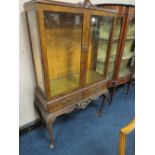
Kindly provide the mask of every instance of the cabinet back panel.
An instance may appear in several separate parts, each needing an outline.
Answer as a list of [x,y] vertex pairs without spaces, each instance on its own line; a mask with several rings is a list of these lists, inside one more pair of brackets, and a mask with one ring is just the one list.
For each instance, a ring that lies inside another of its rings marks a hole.
[[72,74],[75,74],[80,72],[80,66],[81,46],[81,29],[67,28],[58,28],[53,29],[48,29],[46,30],[47,38],[47,54],[49,65],[48,63],[49,73],[50,80],[51,80],[68,76]]

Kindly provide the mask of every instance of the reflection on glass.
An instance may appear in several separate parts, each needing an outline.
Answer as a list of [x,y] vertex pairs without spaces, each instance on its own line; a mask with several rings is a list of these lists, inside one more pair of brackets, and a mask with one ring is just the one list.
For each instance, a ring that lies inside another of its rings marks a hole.
[[37,16],[35,11],[29,11],[28,13],[27,11],[28,18],[28,22],[30,30],[30,34],[32,45],[32,50],[34,59],[34,63],[36,72],[37,83],[41,90],[44,92],[44,79],[43,72],[42,59],[41,50],[39,36],[38,25],[37,20]]
[[92,16],[91,19],[91,34],[89,42],[88,57],[87,65],[86,78],[86,84],[92,83],[97,81],[102,77],[104,76],[104,68],[106,57],[107,50],[109,39],[110,34],[112,26],[113,20],[115,18],[111,17],[106,17],[96,16]]
[[127,35],[125,43],[124,51],[123,53],[121,65],[119,75],[120,78],[126,76],[130,74],[134,63],[134,58],[135,54],[134,51],[135,39],[134,41],[135,30],[134,17],[130,16],[132,17],[129,17],[129,22],[127,31]]
[[107,76],[108,79],[112,79],[113,74],[114,70],[115,62],[117,50],[119,40],[121,27],[122,23],[122,17],[118,17],[116,23],[114,30],[114,34],[112,46],[111,51],[111,55],[110,57],[108,69]]
[[47,50],[48,67],[49,71],[49,76],[51,88],[51,94],[52,96],[60,94],[66,92],[70,91],[79,87],[80,85],[79,80],[80,82],[80,65],[81,47],[82,25],[83,17],[84,16],[75,14],[67,13],[58,13],[46,11],[44,11],[44,17],[46,34]]

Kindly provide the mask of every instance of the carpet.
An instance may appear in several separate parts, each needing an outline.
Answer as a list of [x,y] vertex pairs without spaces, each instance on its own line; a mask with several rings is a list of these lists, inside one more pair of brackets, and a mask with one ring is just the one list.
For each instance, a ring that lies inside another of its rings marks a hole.
[[[104,101],[102,97],[95,101],[83,110],[76,110],[69,114],[59,117],[54,124],[53,129],[55,144],[54,149],[48,149],[49,141],[48,133],[46,128],[39,128],[31,132],[21,136],[19,139],[19,151],[20,155],[117,155],[118,151],[119,133],[120,129],[130,122],[135,116],[135,91],[133,86],[126,96],[123,92],[123,87],[119,87],[116,92],[115,96],[113,99],[112,105],[105,105],[104,108],[103,114],[100,118],[97,114],[101,104]],[[126,155],[134,155],[135,149],[135,132],[131,132],[127,138],[127,142]]]

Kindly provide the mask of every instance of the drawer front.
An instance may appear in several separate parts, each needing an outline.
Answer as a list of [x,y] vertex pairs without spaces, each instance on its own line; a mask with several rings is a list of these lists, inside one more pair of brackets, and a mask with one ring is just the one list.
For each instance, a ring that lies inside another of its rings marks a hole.
[[65,105],[68,106],[72,104],[76,103],[81,100],[82,100],[82,94],[77,94],[79,95],[73,95],[75,96],[68,97],[67,102],[66,101]]
[[91,88],[88,88],[88,89],[84,91],[83,97],[86,98],[90,96],[98,93],[102,91],[106,88],[106,85],[104,84],[96,86],[95,86]]
[[65,107],[70,105],[81,100],[82,98],[82,94],[78,94],[70,96],[58,101],[54,102],[49,105],[48,106],[48,112],[54,112],[62,109],[65,108]]

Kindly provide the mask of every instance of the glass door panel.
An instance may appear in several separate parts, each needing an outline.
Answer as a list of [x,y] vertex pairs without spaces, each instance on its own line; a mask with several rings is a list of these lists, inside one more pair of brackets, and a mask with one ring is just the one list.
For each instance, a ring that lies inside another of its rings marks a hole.
[[83,15],[78,14],[66,13],[60,13],[48,11],[44,11],[45,32],[46,32],[47,54],[48,65],[49,73],[51,96],[61,94],[66,92],[71,91],[80,87],[80,65],[81,53],[82,35],[82,31]]
[[114,71],[115,62],[117,51],[118,44],[120,36],[120,32],[123,18],[122,17],[118,17],[116,23],[115,27],[114,28],[114,35],[112,45],[110,58],[109,63],[107,74],[107,78],[110,80],[112,79]]
[[135,35],[135,17],[134,16],[130,16],[129,19],[128,29],[127,33],[127,37],[134,37]]
[[106,57],[110,34],[112,26],[113,20],[115,18],[111,17],[93,16],[91,16],[91,29],[89,42],[88,57],[86,75],[86,84],[87,84],[99,81],[102,77],[103,80],[104,74],[104,70]]
[[122,59],[120,68],[119,77],[119,78],[129,75],[131,73],[134,63],[135,55],[134,50],[135,38],[134,40],[135,36],[135,30],[134,17],[130,16],[129,19],[128,27],[127,32],[125,43]]

